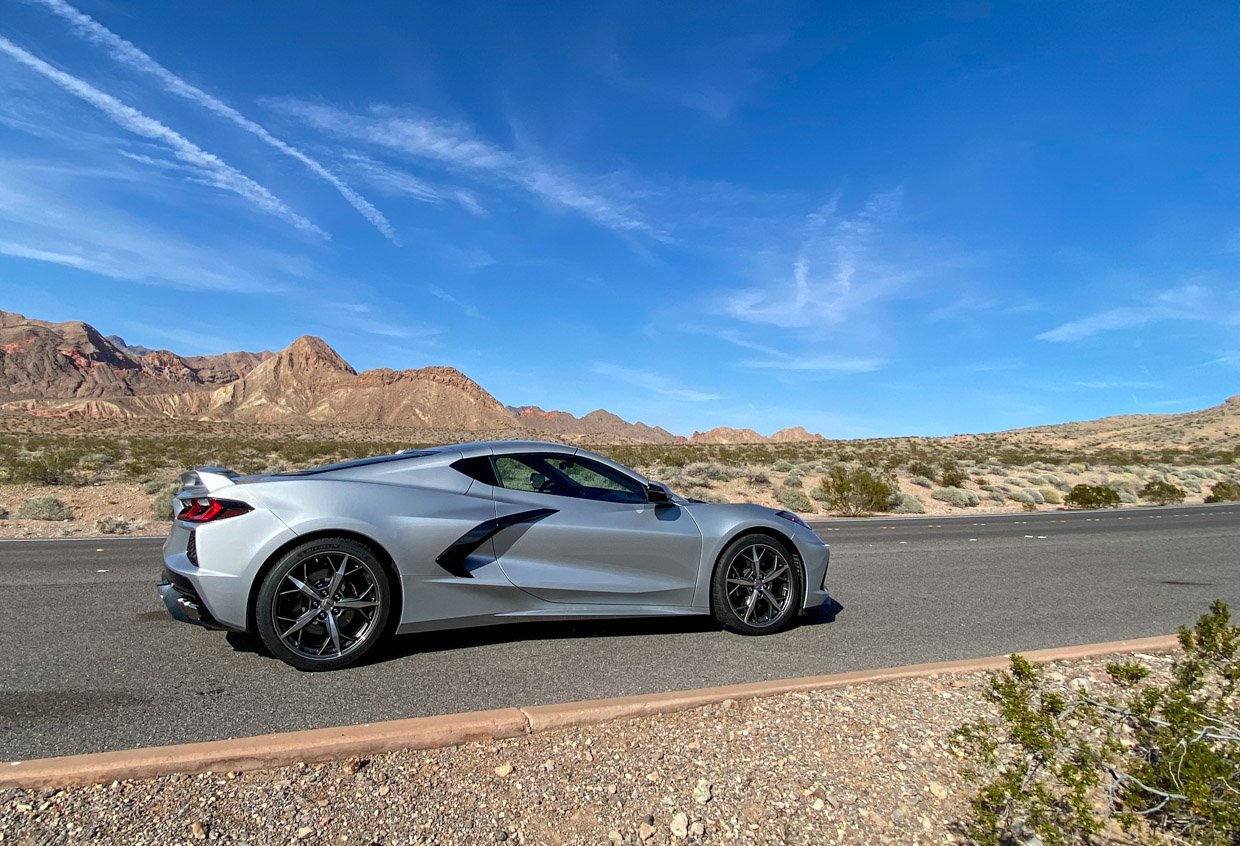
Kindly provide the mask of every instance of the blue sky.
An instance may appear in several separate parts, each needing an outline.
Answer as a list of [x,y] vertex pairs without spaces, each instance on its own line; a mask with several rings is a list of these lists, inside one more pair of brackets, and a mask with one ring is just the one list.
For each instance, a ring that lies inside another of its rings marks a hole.
[[0,22],[0,307],[47,319],[83,319],[132,342],[191,354],[282,347],[301,334],[320,334],[358,368],[455,365],[508,404],[535,404],[582,414],[599,407],[683,433],[723,424],[770,431],[798,424],[833,437],[984,431],[1127,412],[1176,412],[1215,404],[1240,390],[1240,13],[1232,3],[1092,3],[799,4],[299,3],[213,4],[6,0]]

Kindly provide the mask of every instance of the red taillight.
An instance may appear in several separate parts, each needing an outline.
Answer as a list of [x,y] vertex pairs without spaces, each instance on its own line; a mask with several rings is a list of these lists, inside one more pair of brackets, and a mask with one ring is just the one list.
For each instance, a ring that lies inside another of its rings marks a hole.
[[241,515],[251,511],[252,507],[245,503],[229,500],[210,498],[197,498],[188,500],[188,503],[178,515],[178,519],[193,523],[204,523]]

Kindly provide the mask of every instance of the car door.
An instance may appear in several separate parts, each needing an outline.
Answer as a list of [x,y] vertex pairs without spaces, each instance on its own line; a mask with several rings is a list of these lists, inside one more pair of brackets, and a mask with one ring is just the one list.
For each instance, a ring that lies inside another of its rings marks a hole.
[[538,518],[500,531],[493,539],[496,557],[510,582],[545,601],[579,604],[689,606],[693,602],[702,550],[702,535],[689,512],[673,504],[657,506],[648,502],[642,482],[594,460],[565,453],[524,453],[493,456],[499,485],[494,489],[498,515],[533,512]]

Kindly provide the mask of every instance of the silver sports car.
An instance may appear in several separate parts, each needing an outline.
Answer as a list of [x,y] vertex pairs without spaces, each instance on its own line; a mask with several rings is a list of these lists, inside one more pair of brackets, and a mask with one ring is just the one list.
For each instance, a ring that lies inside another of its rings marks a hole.
[[225,469],[205,468],[183,474],[173,528],[164,548],[165,571],[159,592],[173,618],[212,628],[256,633],[275,656],[302,670],[335,669],[357,661],[387,634],[532,620],[713,614],[725,627],[744,634],[765,634],[784,628],[803,611],[826,603],[827,545],[795,514],[747,504],[712,504],[686,499],[606,458],[570,446],[535,442],[492,442],[409,451],[294,472],[242,477]]

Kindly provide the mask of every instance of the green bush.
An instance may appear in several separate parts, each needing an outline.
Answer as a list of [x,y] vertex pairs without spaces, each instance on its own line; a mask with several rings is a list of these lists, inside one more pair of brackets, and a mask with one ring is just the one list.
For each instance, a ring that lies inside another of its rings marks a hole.
[[891,509],[893,498],[899,491],[892,482],[864,467],[851,467],[840,464],[834,466],[821,480],[815,495],[830,509],[844,516],[856,516],[871,512],[884,512]]
[[807,513],[812,513],[815,509],[809,497],[802,488],[783,486],[777,492],[776,498],[781,505],[793,511]]
[[983,846],[1038,842],[1052,846],[1117,842],[1113,836],[1102,837],[1111,820],[1138,842],[1235,845],[1240,828],[1240,796],[1235,787],[1240,767],[1240,709],[1235,698],[1240,686],[1240,627],[1231,625],[1227,604],[1217,600],[1191,631],[1181,627],[1179,637],[1184,654],[1174,662],[1168,681],[1149,683],[1149,669],[1134,660],[1110,663],[1106,670],[1121,693],[1099,697],[1080,689],[1073,696],[1047,688],[1040,668],[1019,655],[1011,655],[1009,671],[992,675],[985,696],[1001,716],[962,725],[953,735],[953,746],[965,760],[965,777],[980,786],[972,800],[968,834]]
[[780,458],[773,463],[773,469],[779,472],[787,472],[793,469],[792,463],[785,459]]
[[1151,501],[1158,505],[1166,505],[1183,502],[1186,494],[1184,490],[1164,480],[1155,479],[1146,483],[1137,494],[1142,498]]
[[130,520],[122,517],[110,516],[99,517],[95,522],[96,533],[107,535],[128,535],[145,525],[141,520]]
[[158,493],[165,488],[166,484],[162,482],[154,480],[152,480],[141,483],[141,490],[148,495],[152,495]]
[[1212,486],[1210,494],[1205,498],[1205,502],[1210,503],[1233,501],[1240,501],[1240,483],[1236,483],[1221,481],[1216,483]]
[[17,519],[26,519],[50,521],[65,521],[73,519],[73,514],[70,508],[58,498],[53,496],[36,496],[25,501],[19,505],[13,515]]
[[64,486],[81,485],[85,481],[76,470],[77,462],[76,457],[62,452],[52,452],[32,455],[25,457],[18,456],[9,461],[5,470],[5,479],[8,483],[47,486]]
[[789,487],[799,488],[803,487],[803,477],[799,471],[793,471],[788,474],[785,480],[784,484]]
[[973,491],[955,487],[933,489],[931,494],[932,498],[939,501],[945,502],[954,507],[961,508],[975,507],[980,504],[980,496]]
[[945,488],[959,488],[967,481],[967,476],[953,461],[946,461],[943,465],[938,481]]
[[1112,488],[1102,485],[1076,484],[1071,490],[1065,499],[1065,503],[1074,507],[1089,509],[1118,506],[1121,500],[1119,493]]
[[1044,487],[1039,489],[1039,491],[1045,503],[1057,505],[1062,504],[1064,500],[1063,495],[1060,490],[1054,487]]
[[910,480],[911,483],[925,488],[929,488],[933,487],[933,483],[932,479],[924,476],[913,476]]
[[907,470],[912,476],[929,478],[934,476],[935,472],[933,467],[925,461],[917,460],[908,463]]
[[919,498],[912,494],[901,492],[896,495],[890,509],[892,513],[901,514],[924,514],[926,510],[924,505]]
[[152,513],[155,519],[169,521],[174,518],[174,508],[173,503],[174,497],[180,490],[180,483],[172,483],[162,488],[154,497],[152,507]]

